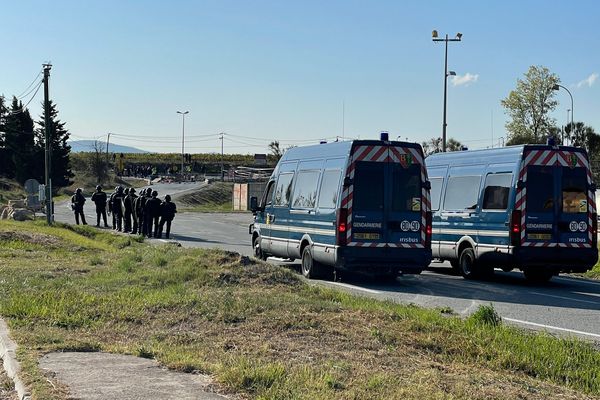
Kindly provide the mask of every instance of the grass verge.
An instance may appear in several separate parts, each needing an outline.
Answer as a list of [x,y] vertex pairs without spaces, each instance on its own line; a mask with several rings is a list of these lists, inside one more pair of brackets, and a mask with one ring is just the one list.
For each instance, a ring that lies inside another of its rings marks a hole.
[[52,229],[39,223],[0,223],[0,314],[6,318],[19,345],[25,380],[32,386],[34,399],[67,399],[61,386],[51,384],[35,362],[45,352],[71,350],[116,352],[156,359],[164,365],[178,371],[211,373],[226,391],[260,399],[534,399],[558,398],[569,399],[596,398],[600,393],[600,353],[590,344],[528,332],[503,325],[492,307],[483,307],[466,321],[448,314],[446,310],[428,310],[413,306],[378,301],[312,285],[291,271],[219,250],[180,249],[173,246],[156,247],[87,227],[60,225]]
[[229,182],[214,182],[196,191],[190,193],[186,193],[177,197],[178,207],[179,211],[194,212],[232,212],[233,208],[232,203],[233,183]]

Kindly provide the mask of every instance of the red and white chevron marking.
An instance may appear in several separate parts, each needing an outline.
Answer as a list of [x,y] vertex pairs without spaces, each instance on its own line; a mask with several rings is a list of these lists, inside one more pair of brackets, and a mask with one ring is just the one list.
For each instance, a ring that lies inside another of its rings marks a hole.
[[[560,166],[572,168],[581,167],[586,169],[588,185],[592,184],[592,177],[589,162],[583,153],[565,150],[531,150],[526,153],[519,174],[519,179],[525,183],[527,180],[527,167],[531,165],[540,166]],[[515,205],[515,209],[521,211],[521,245],[525,247],[563,247],[588,248],[592,246],[593,240],[593,235],[592,214],[596,212],[595,197],[593,191],[588,190],[588,243],[552,243],[526,242],[526,202],[527,196],[526,187],[517,190]],[[576,162],[572,163],[574,155]]]
[[[407,155],[411,155],[413,163],[419,164],[421,169],[421,181],[425,182],[427,178],[426,169],[422,153],[416,149],[382,145],[360,145],[355,147],[353,153],[348,161],[346,176],[352,181],[354,177],[356,162],[361,161],[402,163],[407,162]],[[347,230],[347,245],[358,247],[392,247],[415,248],[424,248],[424,244],[426,240],[426,213],[430,210],[431,204],[429,191],[424,188],[422,190],[422,197],[421,212],[422,216],[421,225],[421,239],[422,243],[417,244],[399,243],[386,243],[352,242],[352,229],[353,183],[344,189],[341,203],[341,207],[348,209]]]

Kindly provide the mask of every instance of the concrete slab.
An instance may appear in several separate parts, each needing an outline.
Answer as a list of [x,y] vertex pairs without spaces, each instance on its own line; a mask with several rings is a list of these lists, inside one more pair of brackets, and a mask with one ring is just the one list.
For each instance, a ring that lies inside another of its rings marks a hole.
[[40,361],[40,367],[54,374],[57,380],[69,387],[71,398],[85,400],[165,400],[169,399],[188,400],[223,400],[227,397],[210,392],[209,386],[211,382],[208,376],[171,371],[161,367],[156,361],[132,356],[103,353],[64,352],[47,354]]

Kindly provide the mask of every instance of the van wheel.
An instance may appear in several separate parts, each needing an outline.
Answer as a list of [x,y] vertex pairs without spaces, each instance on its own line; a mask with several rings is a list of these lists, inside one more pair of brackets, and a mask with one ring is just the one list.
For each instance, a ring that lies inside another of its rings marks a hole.
[[266,261],[268,257],[263,251],[261,245],[261,240],[260,236],[257,236],[254,240],[253,245],[253,249],[254,257],[261,260]]
[[523,271],[526,280],[532,283],[546,283],[554,276],[554,272],[544,269],[532,268],[528,268]]
[[301,265],[302,273],[305,277],[309,279],[321,277],[323,273],[323,269],[320,263],[314,260],[310,247],[308,245],[303,249],[302,256]]
[[462,276],[466,279],[474,279],[476,276],[476,265],[474,252],[472,248],[468,247],[461,252],[459,262],[459,271]]

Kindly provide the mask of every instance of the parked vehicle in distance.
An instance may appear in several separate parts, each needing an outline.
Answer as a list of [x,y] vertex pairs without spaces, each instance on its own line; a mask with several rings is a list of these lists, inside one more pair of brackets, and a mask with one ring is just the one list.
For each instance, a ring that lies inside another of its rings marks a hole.
[[523,271],[526,278],[531,281],[544,282],[561,272],[584,272],[592,268],[598,260],[597,239],[597,217],[595,201],[596,186],[593,182],[587,154],[583,148],[549,145],[524,145],[482,150],[442,153],[431,155],[426,160],[431,186],[433,221],[432,252],[434,258],[448,260],[466,279],[492,273],[495,267],[508,271],[517,268]]
[[420,273],[431,262],[431,219],[428,182],[421,145],[413,143],[387,141],[387,133],[382,133],[382,140],[354,140],[291,148],[285,152],[271,176],[261,200],[251,197],[251,208],[255,215],[255,221],[250,227],[255,256],[263,259],[272,256],[302,260],[302,273],[307,277],[318,277],[330,274],[333,269],[350,270],[395,277],[399,273]]

